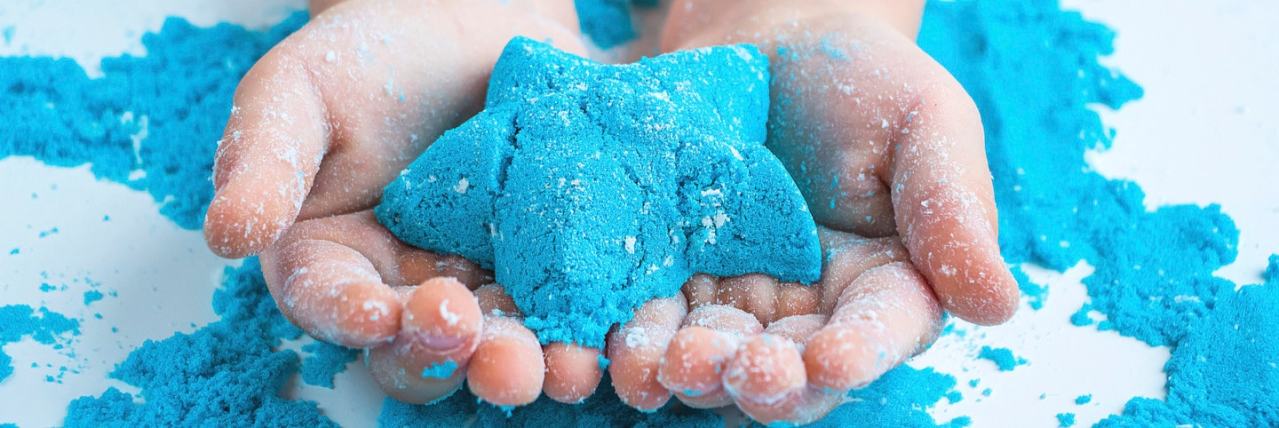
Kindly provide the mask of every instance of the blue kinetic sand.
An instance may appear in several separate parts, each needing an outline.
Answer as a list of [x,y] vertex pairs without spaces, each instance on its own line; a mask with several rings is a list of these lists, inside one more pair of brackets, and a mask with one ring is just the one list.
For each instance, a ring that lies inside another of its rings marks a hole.
[[674,295],[692,274],[735,275],[763,272],[786,281],[815,282],[820,276],[821,252],[815,224],[798,189],[777,158],[763,146],[768,105],[768,59],[752,46],[726,46],[669,54],[627,65],[602,65],[523,37],[509,43],[494,68],[484,111],[443,136],[387,186],[376,217],[397,236],[411,244],[431,251],[459,254],[492,270],[526,316],[526,323],[545,342],[573,342],[599,348],[610,326],[630,319],[632,311],[647,300]]

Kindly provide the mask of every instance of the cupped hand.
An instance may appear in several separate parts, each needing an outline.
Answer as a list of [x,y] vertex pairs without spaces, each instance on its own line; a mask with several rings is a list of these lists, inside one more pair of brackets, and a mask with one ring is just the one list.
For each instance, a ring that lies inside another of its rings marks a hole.
[[569,52],[583,52],[572,2],[535,0],[491,1],[345,0],[313,3],[313,19],[266,54],[247,74],[236,91],[232,112],[218,150],[214,174],[215,194],[205,220],[205,237],[212,251],[228,258],[261,253],[264,274],[279,308],[290,320],[318,339],[350,347],[371,349],[365,355],[375,378],[390,395],[405,401],[423,403],[448,395],[465,381],[477,396],[497,405],[527,404],[543,392],[560,401],[577,401],[592,393],[602,374],[596,359],[600,351],[559,344],[543,348],[521,322],[513,305],[492,282],[490,275],[459,257],[439,256],[404,245],[377,223],[370,211],[385,186],[434,139],[481,108],[489,72],[506,42],[517,34],[550,41]]
[[976,324],[998,324],[1010,318],[1019,303],[1017,286],[999,254],[996,213],[979,114],[970,98],[948,73],[913,43],[923,3],[869,0],[864,2],[739,0],[680,0],[670,6],[661,43],[663,51],[731,43],[754,43],[771,58],[772,84],[768,145],[794,176],[820,225],[825,258],[821,282],[810,287],[782,283],[760,275],[722,279],[698,276],[685,285],[683,296],[651,302],[608,338],[609,371],[621,399],[639,409],[657,409],[673,396],[690,406],[708,408],[734,404],[760,422],[806,423],[821,417],[841,403],[849,390],[864,386],[931,344],[940,332],[942,309]]

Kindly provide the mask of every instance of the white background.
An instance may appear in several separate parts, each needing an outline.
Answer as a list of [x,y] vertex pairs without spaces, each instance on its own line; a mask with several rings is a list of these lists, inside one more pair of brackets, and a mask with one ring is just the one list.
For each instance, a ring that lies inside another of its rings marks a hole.
[[[82,335],[74,339],[75,358],[29,339],[3,347],[14,359],[15,373],[0,385],[0,422],[15,422],[24,427],[58,425],[69,400],[113,386],[133,393],[134,388],[106,378],[106,373],[142,340],[166,338],[176,331],[189,331],[215,319],[208,302],[223,267],[229,264],[206,251],[199,232],[182,230],[160,215],[149,196],[114,183],[95,181],[87,168],[50,168],[28,158],[0,159],[0,303],[38,305],[82,320]],[[1174,203],[1220,203],[1241,229],[1238,261],[1218,274],[1241,284],[1256,283],[1267,256],[1279,250],[1279,122],[1279,46],[1271,42],[1279,36],[1279,3],[1270,1],[1209,2],[1182,0],[1160,2],[1156,9],[1149,2],[1068,0],[1065,5],[1118,30],[1117,53],[1104,61],[1122,70],[1145,88],[1146,96],[1116,112],[1102,111],[1105,122],[1119,131],[1113,150],[1089,154],[1089,163],[1105,176],[1135,180],[1146,190],[1148,207]],[[958,327],[968,334],[944,336],[933,349],[910,364],[954,374],[965,398],[957,404],[940,403],[931,410],[940,422],[966,414],[978,426],[1056,426],[1055,413],[1076,412],[1079,424],[1089,424],[1119,410],[1133,396],[1163,397],[1163,364],[1169,353],[1114,334],[1070,325],[1067,318],[1088,299],[1080,282],[1092,269],[1081,264],[1063,274],[1028,268],[1033,278],[1051,284],[1046,306],[1041,311],[1021,310],[1011,323],[995,328]],[[127,7],[111,1],[8,0],[0,4],[0,28],[14,26],[12,42],[0,45],[0,55],[72,56],[94,76],[100,58],[125,53],[144,55],[139,35],[158,30],[166,15],[184,16],[201,26],[229,20],[256,29],[275,23],[302,4],[295,0],[185,1],[135,0]],[[379,411],[382,398],[357,362],[337,378],[335,391],[300,385],[287,393],[316,401],[343,425],[370,425]],[[1030,363],[1011,372],[997,372],[992,363],[974,358],[982,345],[1008,347]],[[119,294],[85,307],[82,295],[92,286]],[[61,376],[62,383],[47,383],[44,376],[57,375],[60,365],[79,371]],[[41,282],[69,286],[64,291],[40,292]],[[1073,400],[1080,394],[1092,394],[1093,402],[1078,407]],[[40,239],[39,234],[55,226],[59,231]]]

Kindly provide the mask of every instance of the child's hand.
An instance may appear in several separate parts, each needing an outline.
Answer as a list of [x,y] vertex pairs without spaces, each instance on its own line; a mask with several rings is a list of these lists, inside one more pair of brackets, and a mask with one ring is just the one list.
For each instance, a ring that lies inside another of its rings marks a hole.
[[[685,295],[650,303],[609,339],[610,372],[621,399],[640,409],[655,409],[674,395],[694,407],[716,407],[734,403],[757,420],[803,423],[821,417],[842,401],[847,390],[864,386],[933,342],[941,325],[941,308],[977,324],[998,324],[1008,319],[1018,306],[1018,287],[999,254],[995,208],[980,119],[971,99],[951,76],[913,43],[923,3],[888,0],[787,2],[767,0],[683,0],[672,4],[661,44],[664,51],[730,43],[754,43],[771,56],[772,86],[769,145],[796,178],[818,222],[830,228],[822,233],[827,256],[821,284],[810,290],[758,276],[719,281],[701,277],[686,285]],[[781,315],[822,313],[782,319]]]
[[[447,395],[469,377],[471,390],[486,401],[501,405],[527,404],[544,391],[558,400],[576,401],[590,394],[599,380],[598,351],[554,344],[543,350],[498,289],[467,290],[492,280],[470,263],[455,257],[441,257],[403,245],[378,224],[370,213],[384,186],[441,134],[480,109],[489,72],[505,43],[516,34],[553,41],[563,50],[583,52],[572,2],[535,0],[485,1],[351,0],[323,12],[264,56],[242,80],[217,158],[214,176],[216,193],[206,216],[205,233],[209,246],[221,256],[238,257],[261,252],[265,277],[281,311],[315,338],[351,347],[373,349],[366,355],[375,377],[389,394],[401,400],[422,403]],[[432,278],[452,275],[462,282]],[[505,309],[505,316],[494,315],[492,309]]]

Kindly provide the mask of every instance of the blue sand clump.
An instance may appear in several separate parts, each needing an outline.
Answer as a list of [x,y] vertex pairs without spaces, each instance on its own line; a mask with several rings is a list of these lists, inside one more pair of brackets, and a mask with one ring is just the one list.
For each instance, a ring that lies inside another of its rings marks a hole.
[[71,401],[64,424],[69,427],[132,426],[335,426],[313,402],[288,400],[279,396],[280,390],[298,369],[300,357],[292,351],[273,351],[285,339],[294,339],[302,334],[277,309],[267,290],[256,259],[247,259],[242,267],[225,269],[222,287],[213,296],[213,306],[220,319],[189,334],[181,333],[160,341],[149,340],[114,368],[111,376],[139,388],[139,397],[111,388],[98,397],[86,396]]
[[305,22],[305,13],[298,13],[268,31],[258,32],[227,24],[201,29],[180,18],[167,19],[159,33],[143,35],[142,41],[147,53],[141,57],[126,55],[101,60],[102,77],[90,78],[72,59],[40,57],[0,57],[0,112],[4,112],[5,125],[0,127],[0,158],[29,155],[49,165],[71,167],[89,163],[95,177],[149,192],[160,207],[160,212],[185,229],[199,229],[213,191],[210,176],[216,144],[229,115],[233,91],[243,74],[267,49]]
[[300,371],[302,380],[310,385],[334,389],[334,377],[345,370],[348,363],[354,361],[360,355],[358,350],[322,342],[315,342],[304,346],[302,350],[309,354],[302,362]]
[[59,233],[59,228],[53,226],[53,228],[46,230],[38,232],[38,238],[42,239],[55,234]]
[[446,379],[452,376],[459,367],[457,363],[451,359],[424,368],[420,376],[425,379]]
[[[1195,425],[1224,427],[1247,426],[1279,426],[1279,275],[1268,274],[1264,284],[1246,286],[1220,299],[1212,311],[1189,327],[1186,336],[1176,344],[1164,369],[1167,375],[1167,396],[1164,401],[1137,397],[1126,404],[1123,417],[1112,417],[1101,422],[1103,426]],[[1279,271],[1279,256],[1271,256],[1267,272]]]
[[1094,324],[1096,322],[1088,315],[1093,309],[1092,304],[1085,303],[1076,311],[1072,314],[1069,320],[1072,325],[1079,326],[1085,326]]
[[87,306],[91,304],[104,298],[104,294],[97,290],[89,290],[83,293],[83,303]]
[[640,35],[632,22],[631,13],[631,6],[640,7],[654,7],[658,5],[658,0],[574,0],[575,7],[579,20],[580,30],[597,46],[603,49],[608,49],[635,39]]
[[978,357],[992,362],[997,366],[998,370],[1004,372],[1011,371],[1018,366],[1026,364],[1027,360],[1015,356],[1012,351],[1006,348],[992,348],[988,346],[984,346],[980,349]]
[[1038,284],[1030,280],[1023,270],[1018,266],[1013,266],[1010,268],[1014,278],[1018,283],[1021,294],[1027,301],[1029,306],[1034,310],[1038,310],[1042,309],[1048,294],[1048,287],[1042,284]]
[[1056,417],[1059,427],[1066,428],[1072,427],[1076,422],[1074,413],[1070,413],[1058,413]]
[[1092,394],[1087,394],[1083,395],[1077,396],[1074,402],[1078,405],[1082,405],[1091,402],[1092,398]]
[[378,220],[403,241],[428,250],[461,255],[495,271],[496,280],[505,286],[542,342],[572,342],[600,348],[609,328],[630,318],[634,309],[653,298],[672,296],[692,274],[733,275],[765,273],[785,281],[814,282],[820,277],[821,253],[815,225],[800,192],[778,159],[763,146],[768,104],[768,58],[751,46],[727,46],[668,54],[626,65],[603,65],[526,38],[514,38],[499,57],[489,83],[485,110],[442,136],[388,186],[376,211]]
[[[79,336],[79,322],[42,307],[37,310],[27,305],[7,305],[0,307],[0,347],[20,340],[25,337],[29,337],[36,342],[61,348],[66,346],[69,337]],[[0,349],[0,383],[13,373],[12,358]]]

